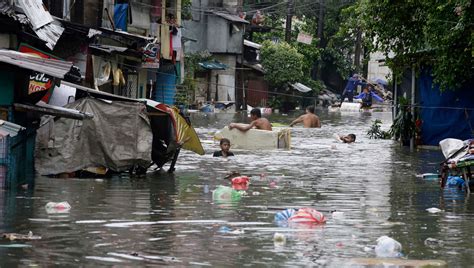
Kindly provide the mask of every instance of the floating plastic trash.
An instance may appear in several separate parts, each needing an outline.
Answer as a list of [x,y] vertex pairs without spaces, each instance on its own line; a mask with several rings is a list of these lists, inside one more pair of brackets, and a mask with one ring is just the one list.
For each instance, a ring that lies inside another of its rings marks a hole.
[[375,247],[375,252],[377,257],[390,258],[395,258],[400,257],[402,256],[401,252],[402,248],[402,246],[399,242],[392,238],[387,236],[382,236],[377,239],[377,244]]
[[248,177],[246,176],[242,176],[238,177],[232,178],[231,183],[232,181],[232,188],[236,190],[247,190],[250,181]]
[[70,204],[66,201],[62,202],[58,202],[60,203],[52,202],[48,202],[45,206],[46,212],[51,214],[56,213],[69,213],[69,212],[71,208]]
[[312,223],[321,224],[326,222],[326,219],[324,215],[320,212],[312,208],[300,208],[295,214],[288,219],[289,222],[298,223]]
[[275,233],[273,239],[275,243],[281,244],[285,244],[286,242],[286,236],[284,234],[280,233]]
[[2,236],[3,238],[11,241],[18,240],[38,240],[43,238],[41,236],[33,235],[34,234],[30,231],[27,235],[23,234],[15,233],[6,233],[2,234]]
[[286,221],[295,214],[296,210],[294,209],[287,209],[276,213],[274,217],[275,221],[275,222],[279,222]]
[[438,213],[444,211],[438,208],[432,207],[433,208],[429,208],[425,210],[428,211],[430,213]]
[[221,226],[218,231],[220,233],[230,233],[228,232],[232,231],[232,229],[226,226]]
[[224,186],[218,186],[213,192],[213,200],[217,202],[238,202],[241,198],[242,194],[238,191],[235,190],[230,187]]
[[433,249],[437,248],[442,247],[444,246],[444,242],[441,240],[440,240],[433,238],[427,238],[424,242],[425,246],[429,247]]

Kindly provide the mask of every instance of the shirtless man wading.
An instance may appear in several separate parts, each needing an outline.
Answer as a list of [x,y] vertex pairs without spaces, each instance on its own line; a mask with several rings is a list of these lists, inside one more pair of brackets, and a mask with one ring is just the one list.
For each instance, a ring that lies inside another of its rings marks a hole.
[[307,128],[320,128],[321,126],[320,120],[319,117],[314,114],[314,106],[308,106],[306,109],[306,114],[302,115],[296,119],[292,122],[291,121],[290,127],[291,127],[296,124],[299,123],[303,122],[304,127]]
[[272,131],[272,127],[271,124],[268,119],[264,118],[261,117],[261,113],[260,109],[256,108],[255,108],[251,110],[250,114],[252,122],[250,124],[246,125],[232,123],[229,125],[229,129],[231,129],[235,128],[241,131],[247,131],[255,127],[256,129]]

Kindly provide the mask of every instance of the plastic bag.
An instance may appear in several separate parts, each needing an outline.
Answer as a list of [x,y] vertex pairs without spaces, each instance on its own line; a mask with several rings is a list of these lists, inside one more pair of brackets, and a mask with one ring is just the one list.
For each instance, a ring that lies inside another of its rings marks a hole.
[[69,213],[69,212],[71,208],[70,204],[66,201],[62,201],[64,202],[48,202],[45,206],[46,212],[51,214],[58,213]]
[[242,195],[240,192],[235,190],[230,187],[224,186],[218,186],[213,192],[213,200],[216,202],[237,202],[241,199],[241,195]]
[[232,188],[236,190],[246,190],[248,189],[249,181],[250,181],[248,177],[246,176],[242,176],[238,177],[232,178],[231,183],[232,181]]
[[388,258],[393,258],[400,257],[402,256],[401,252],[402,248],[402,245],[397,241],[390,237],[386,236],[382,236],[377,239],[377,244],[375,248],[375,252],[377,256],[377,257]]
[[295,214],[288,219],[289,222],[298,223],[314,223],[321,224],[326,222],[326,219],[324,215],[320,212],[312,208],[300,208]]

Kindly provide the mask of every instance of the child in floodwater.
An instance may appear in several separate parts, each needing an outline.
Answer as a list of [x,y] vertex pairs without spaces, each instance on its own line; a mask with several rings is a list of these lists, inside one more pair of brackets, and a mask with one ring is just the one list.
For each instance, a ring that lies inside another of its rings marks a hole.
[[351,143],[355,142],[356,138],[356,135],[354,134],[349,134],[345,136],[338,136],[338,139],[344,143]]
[[222,138],[220,141],[220,146],[221,150],[213,153],[213,157],[224,157],[233,156],[235,155],[231,152],[230,151],[230,140],[226,138]]

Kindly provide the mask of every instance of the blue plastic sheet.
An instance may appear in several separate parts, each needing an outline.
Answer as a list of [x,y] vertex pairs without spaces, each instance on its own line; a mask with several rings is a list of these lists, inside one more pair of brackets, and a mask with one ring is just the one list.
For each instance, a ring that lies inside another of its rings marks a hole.
[[115,26],[117,29],[121,29],[123,31],[127,31],[127,20],[128,4],[124,3],[126,4],[116,4],[114,7],[114,22]]
[[471,83],[466,83],[470,85],[456,90],[446,90],[441,92],[438,85],[433,84],[433,79],[427,70],[419,76],[418,83],[420,102],[420,115],[423,122],[421,132],[423,144],[430,145],[439,145],[439,141],[448,138],[454,138],[464,140],[473,138],[472,128],[474,125],[474,90]]

